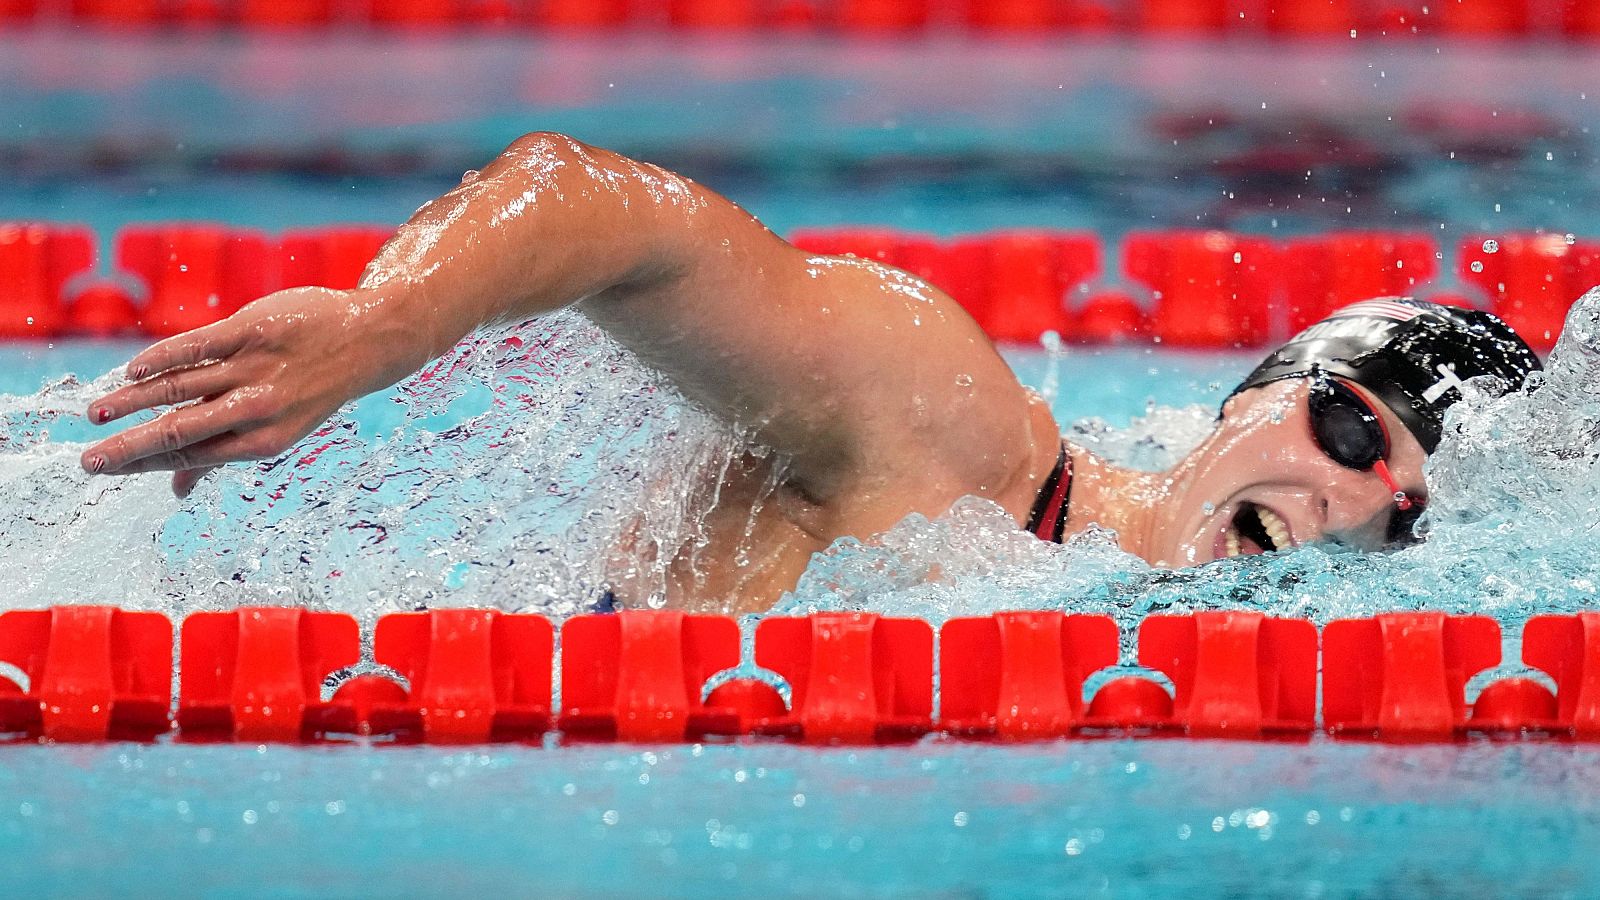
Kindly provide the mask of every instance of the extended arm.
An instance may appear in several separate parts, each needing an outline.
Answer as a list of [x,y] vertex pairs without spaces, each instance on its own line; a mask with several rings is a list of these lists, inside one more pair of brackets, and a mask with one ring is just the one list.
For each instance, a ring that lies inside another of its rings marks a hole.
[[84,467],[107,474],[172,469],[181,494],[207,466],[279,454],[352,397],[393,384],[485,322],[524,319],[574,304],[664,374],[689,396],[795,458],[798,475],[824,494],[851,465],[897,441],[923,442],[932,451],[968,430],[978,443],[1026,418],[1015,379],[975,325],[948,298],[913,278],[868,262],[811,257],[786,244],[731,202],[671,173],[556,135],[523,137],[482,172],[420,210],[373,261],[357,290],[293,289],[261,299],[226,321],[156,344],[129,362],[133,384],[91,404],[91,421],[106,422],[143,408],[196,401],[89,448]]

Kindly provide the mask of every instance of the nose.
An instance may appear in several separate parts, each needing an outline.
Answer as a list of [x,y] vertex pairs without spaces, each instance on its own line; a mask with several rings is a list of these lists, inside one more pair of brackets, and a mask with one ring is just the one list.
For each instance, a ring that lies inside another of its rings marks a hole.
[[1335,464],[1325,483],[1322,500],[1326,518],[1324,524],[1325,532],[1332,536],[1347,540],[1364,536],[1376,528],[1379,533],[1397,506],[1393,490],[1373,471],[1351,469]]

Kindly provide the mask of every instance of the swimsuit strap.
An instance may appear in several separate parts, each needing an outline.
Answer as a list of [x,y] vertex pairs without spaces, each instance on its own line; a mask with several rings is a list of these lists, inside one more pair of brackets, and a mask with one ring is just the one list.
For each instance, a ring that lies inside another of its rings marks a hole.
[[1071,460],[1064,443],[1059,452],[1057,462],[1041,488],[1031,513],[1027,531],[1041,539],[1061,544],[1071,487],[1072,475]]

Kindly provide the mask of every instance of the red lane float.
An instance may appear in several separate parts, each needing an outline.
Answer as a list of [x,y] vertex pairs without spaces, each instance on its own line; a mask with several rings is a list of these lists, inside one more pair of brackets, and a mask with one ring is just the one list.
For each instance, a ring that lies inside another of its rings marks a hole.
[[986,292],[982,305],[986,315],[978,321],[995,340],[1035,343],[1042,333],[1053,330],[1067,337],[1073,332],[1072,314],[1067,298],[1095,275],[1100,267],[1098,240],[1092,235],[1039,231],[1019,231],[994,234],[984,239],[979,259],[978,277]]
[[0,222],[0,339],[31,339],[52,337],[68,323],[64,292],[68,280],[93,268],[95,260],[94,237],[88,229],[79,227]]
[[1540,234],[1536,235],[1476,236],[1465,239],[1459,248],[1459,275],[1464,281],[1481,289],[1489,303],[1489,309],[1508,323],[1536,349],[1547,350],[1555,343],[1570,307],[1589,288],[1600,282],[1600,242],[1571,240],[1561,234]]
[[280,247],[280,277],[277,287],[282,289],[305,286],[319,286],[343,291],[355,288],[367,266],[394,233],[394,229],[380,226],[347,226],[334,228],[289,231],[283,235]]
[[1276,0],[1268,7],[1266,20],[1269,32],[1289,36],[1340,36],[1348,38],[1348,33],[1353,30],[1359,32],[1365,29],[1367,23],[1357,6],[1356,0]]
[[921,29],[928,24],[932,8],[932,0],[839,0],[837,15],[838,24],[847,30],[874,32],[900,32]]
[[1148,616],[1141,622],[1138,639],[1139,664],[1166,675],[1173,683],[1173,695],[1148,677],[1126,676],[1107,682],[1095,695],[1086,725],[1100,729],[1174,731],[1193,736],[1252,738],[1309,733],[1316,725],[1317,631],[1309,621],[1271,618],[1251,611],[1217,611],[1185,616]]
[[172,661],[172,627],[160,613],[128,612],[105,606],[58,606],[44,611],[14,611],[0,614],[0,660],[19,668],[29,680],[26,692],[13,683],[0,692],[0,732],[40,736],[51,741],[78,742],[114,739],[146,739],[169,730]]
[[0,26],[26,22],[37,15],[40,8],[38,0],[0,0]]
[[1444,739],[1467,729],[1466,682],[1478,673],[1500,662],[1500,629],[1494,619],[1484,616],[1448,616],[1440,612],[1385,613],[1370,619],[1333,621],[1323,629],[1323,720],[1330,734],[1372,735],[1386,740]]
[[1290,241],[1285,245],[1281,269],[1287,294],[1288,333],[1295,334],[1345,305],[1376,296],[1416,296],[1418,286],[1427,283],[1437,271],[1434,243],[1426,236],[1375,232],[1347,232]]
[[370,6],[370,20],[379,25],[404,28],[428,28],[448,26],[466,20],[466,7],[462,0],[375,0]]
[[1214,231],[1134,232],[1123,240],[1124,265],[1128,276],[1150,288],[1155,306],[1149,321],[1154,339],[1174,347],[1215,349],[1260,346],[1271,336],[1270,309],[1277,249],[1271,241]]
[[1431,6],[1431,11],[1439,20],[1444,31],[1461,36],[1501,37],[1523,35],[1530,30],[1531,18],[1528,0],[1449,0]]
[[539,25],[560,28],[600,28],[619,27],[628,23],[631,17],[627,0],[530,0],[531,17],[533,22]]
[[933,631],[924,620],[887,618],[868,613],[820,613],[804,618],[769,617],[759,622],[756,632],[756,664],[785,677],[791,688],[791,710],[786,716],[757,723],[754,732],[796,738],[809,743],[850,743],[909,740],[932,730]]
[[[1171,346],[1221,349],[1258,346],[1285,337],[1348,302],[1380,294],[1422,295],[1438,269],[1436,245],[1426,236],[1384,232],[1342,232],[1281,243],[1222,232],[1151,232],[1128,234],[1119,248],[1123,268],[1144,291],[1088,291],[1101,266],[1102,243],[1093,235],[1044,230],[1005,231],[946,240],[886,228],[844,228],[798,231],[794,244],[816,254],[857,256],[900,268],[950,293],[995,340],[1032,343],[1050,329],[1083,344],[1154,340]],[[95,265],[93,236],[82,227],[0,224],[0,337],[125,334],[136,326],[157,338],[212,323],[258,297],[283,287],[313,285],[350,289],[393,231],[384,226],[339,226],[289,231],[278,238],[199,222],[126,228],[115,240],[118,267],[149,299],[137,304],[116,280],[74,287]],[[1470,306],[1488,305],[1541,350],[1551,346],[1573,301],[1600,276],[1600,242],[1555,235],[1511,235],[1500,238],[1471,237],[1458,250],[1461,280],[1481,292],[1481,299],[1434,293],[1428,299]]]
[[1139,30],[1157,33],[1182,32],[1220,32],[1226,29],[1238,15],[1230,9],[1229,0],[1135,0],[1135,20]]
[[[700,700],[708,680],[739,662],[739,629],[731,618],[650,611],[573,618],[563,629],[562,667],[566,705],[559,727],[571,738],[678,742],[718,735],[773,735],[817,744],[907,740],[936,729],[957,736],[1018,740],[1056,738],[1081,732],[1168,733],[1245,739],[1309,733],[1315,726],[1317,634],[1311,623],[1237,611],[1147,617],[1139,628],[1139,662],[1171,679],[1173,693],[1149,677],[1121,677],[1102,685],[1085,711],[1082,695],[1088,675],[1117,661],[1117,629],[1108,617],[1031,610],[947,622],[940,634],[943,716],[932,721],[932,629],[926,622],[851,612],[765,620],[756,629],[756,660],[792,686],[792,706],[770,684],[749,677],[729,680]],[[359,629],[349,616],[288,608],[247,608],[225,613],[194,613],[184,621],[177,723],[187,738],[250,741],[301,741],[341,733],[452,743],[539,738],[549,727],[554,628],[544,617],[482,610],[447,610],[386,616],[376,626],[373,655],[411,685],[374,673],[347,679],[327,702],[320,697],[326,678],[360,660]],[[1465,685],[1500,659],[1499,625],[1487,617],[1411,612],[1332,622],[1322,631],[1323,725],[1330,735],[1394,741],[1449,740],[1472,734],[1600,740],[1600,612],[1534,617],[1526,625],[1522,658],[1554,679],[1556,692],[1524,676],[1495,680],[1468,705]],[[0,677],[0,733],[66,741],[153,737],[169,730],[173,630],[165,617],[95,605],[0,614],[0,660],[19,670],[26,686]]]
[[1600,37],[1600,5],[1588,0],[1565,0],[1562,24],[1564,32],[1570,36],[1584,38],[1593,38]]
[[528,21],[541,26],[622,28],[666,23],[685,28],[744,29],[752,27],[811,28],[827,25],[858,32],[918,32],[954,19],[974,30],[1046,35],[1065,29],[1171,35],[1261,34],[1284,36],[1405,37],[1425,31],[1458,37],[1528,37],[1550,20],[1551,31],[1581,39],[1600,35],[1600,16],[1588,0],[1560,0],[1560,20],[1555,18],[1557,0],[1444,0],[1430,5],[1419,0],[1274,0],[1270,3],[1238,3],[1231,0],[662,0],[636,4],[625,0],[221,0],[75,0],[59,5],[30,0],[0,0],[0,23],[35,20],[54,15],[63,4],[75,20],[117,27],[140,27],[172,23],[233,23],[269,28],[312,25],[326,27],[350,15],[381,26],[437,28]]
[[1066,24],[1066,7],[1071,0],[969,0],[965,12],[965,20],[970,27],[981,30],[1010,31],[1041,31],[1057,29]]
[[98,338],[126,337],[138,333],[141,313],[133,298],[121,285],[113,283],[97,283],[83,289],[67,308],[65,331],[69,334]]
[[237,8],[237,20],[247,25],[272,28],[324,25],[332,21],[334,9],[333,0],[239,0]]
[[1122,293],[1103,293],[1093,297],[1078,310],[1072,337],[1079,342],[1089,344],[1115,344],[1140,340],[1148,333],[1150,326],[1146,312],[1133,297]]
[[360,633],[356,621],[348,615],[307,611],[297,608],[261,607],[225,612],[191,613],[182,624],[178,726],[187,735],[255,742],[296,742],[331,732],[356,732],[355,715],[348,702],[322,702],[321,685],[327,676],[361,660]]
[[265,236],[257,232],[200,224],[171,226],[142,226],[125,229],[115,241],[118,267],[141,278],[149,291],[143,314],[144,330],[154,336],[170,336],[214,322],[270,291],[276,283],[272,254]]
[[[364,700],[371,733],[419,737],[432,743],[466,743],[537,738],[550,728],[554,631],[550,622],[541,616],[472,609],[443,609],[426,612],[392,614],[379,619],[374,634],[374,660],[399,672],[411,686],[402,702]],[[374,687],[368,682],[356,690],[371,691]]]
[[162,0],[71,0],[70,13],[74,18],[100,26],[116,28],[140,28],[161,24],[165,19]]
[[668,21],[675,26],[697,29],[740,30],[750,29],[762,24],[764,19],[762,5],[755,0],[667,0]]
[[710,735],[738,733],[745,720],[737,710],[710,707],[701,699],[704,686],[713,674],[736,666],[740,657],[740,636],[737,624],[729,617],[693,615],[672,611],[627,610],[619,613],[578,616],[563,626],[561,663],[563,706],[559,727],[567,734],[596,739],[632,741],[682,741]]
[[1526,625],[1523,636],[1523,660],[1529,665],[1548,673],[1557,683],[1556,706],[1550,718],[1554,727],[1567,731],[1579,739],[1600,741],[1600,612],[1583,612],[1573,616],[1544,615],[1531,618]]
[[953,734],[1022,739],[1057,737],[1072,733],[1084,721],[1083,684],[1093,672],[1117,663],[1118,629],[1110,616],[1068,615],[1056,611],[1003,612],[989,617],[951,619],[940,630],[939,642],[941,697],[940,729]]

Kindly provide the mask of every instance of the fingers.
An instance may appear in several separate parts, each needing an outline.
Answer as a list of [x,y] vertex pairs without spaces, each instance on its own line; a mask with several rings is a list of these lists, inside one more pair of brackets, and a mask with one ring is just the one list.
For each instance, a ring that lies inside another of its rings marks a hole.
[[182,470],[230,461],[195,455],[201,443],[248,423],[240,405],[225,397],[169,411],[154,420],[129,429],[90,447],[82,456],[81,463],[86,470],[95,474],[128,474],[156,469]]
[[187,498],[195,486],[204,476],[217,468],[216,466],[207,466],[202,468],[181,470],[174,473],[172,480],[172,488],[175,496],[181,499]]
[[179,450],[155,453],[132,460],[116,470],[109,470],[104,474],[127,475],[157,471],[174,471],[174,491],[179,488],[179,476],[192,475],[192,479],[187,479],[189,488],[207,472],[226,463],[255,458],[256,454],[250,451],[255,442],[247,435],[225,432],[219,435],[193,443]]
[[248,334],[247,326],[236,319],[227,319],[156,343],[134,357],[126,367],[129,378],[140,380],[177,368],[196,366],[204,362],[220,360],[232,355],[242,347]]
[[139,411],[159,406],[170,406],[219,394],[237,386],[228,363],[215,363],[194,368],[169,371],[142,382],[124,387],[92,403],[88,411],[90,422],[97,424],[103,424]]

